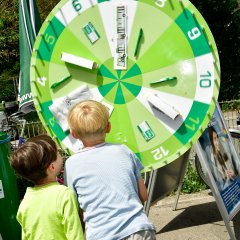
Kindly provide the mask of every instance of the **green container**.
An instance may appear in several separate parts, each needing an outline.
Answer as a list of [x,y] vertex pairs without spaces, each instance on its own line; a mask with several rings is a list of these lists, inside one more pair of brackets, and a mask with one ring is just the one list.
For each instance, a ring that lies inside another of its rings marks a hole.
[[8,159],[10,151],[10,137],[6,133],[0,132],[0,239],[7,240],[17,240],[21,239],[21,228],[19,224],[16,219],[16,215],[19,205],[19,197],[16,178],[14,171],[11,167]]

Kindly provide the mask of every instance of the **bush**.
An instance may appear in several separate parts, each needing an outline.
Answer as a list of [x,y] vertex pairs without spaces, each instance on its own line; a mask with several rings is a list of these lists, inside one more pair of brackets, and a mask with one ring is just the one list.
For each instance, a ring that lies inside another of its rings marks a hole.
[[4,101],[6,102],[15,101],[17,97],[16,94],[17,90],[15,85],[14,84],[15,79],[14,78],[10,78],[6,80],[2,80],[2,78],[0,78],[0,82],[1,86],[0,91],[0,102]]
[[222,111],[235,110],[240,110],[240,100],[231,100],[233,101],[228,101],[220,103],[220,104]]
[[184,177],[184,180],[182,188],[182,193],[191,193],[198,192],[204,190],[206,190],[208,187],[203,183],[198,174],[196,170],[193,166],[191,162],[189,162],[187,168],[187,170]]

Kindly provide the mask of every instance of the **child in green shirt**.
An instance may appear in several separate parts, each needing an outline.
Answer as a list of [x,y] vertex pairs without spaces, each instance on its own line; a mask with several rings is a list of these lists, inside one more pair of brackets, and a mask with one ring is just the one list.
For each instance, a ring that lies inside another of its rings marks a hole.
[[62,169],[62,159],[57,149],[55,142],[47,135],[40,135],[32,138],[24,144],[10,157],[10,161],[17,174],[33,182],[35,187],[28,187],[25,195],[19,207],[17,215],[17,219],[22,227],[22,239],[35,240],[39,239],[76,240],[83,240],[84,238],[79,216],[77,201],[73,191],[65,186],[61,185],[56,181],[56,177]]

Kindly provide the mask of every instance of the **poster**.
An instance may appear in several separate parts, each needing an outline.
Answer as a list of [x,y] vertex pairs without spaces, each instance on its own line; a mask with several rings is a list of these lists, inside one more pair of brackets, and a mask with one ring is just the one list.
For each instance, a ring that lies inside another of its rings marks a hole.
[[203,157],[207,162],[211,176],[210,179],[212,183],[218,190],[228,214],[231,214],[236,208],[240,206],[240,170],[239,157],[236,152],[230,136],[227,129],[220,111],[218,106],[216,108],[212,118],[208,126],[199,139],[200,146]]

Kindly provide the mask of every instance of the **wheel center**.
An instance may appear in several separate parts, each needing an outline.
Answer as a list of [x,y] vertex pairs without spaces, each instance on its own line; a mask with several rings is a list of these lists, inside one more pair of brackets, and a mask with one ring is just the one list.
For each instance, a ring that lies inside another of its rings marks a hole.
[[100,66],[98,71],[97,78],[98,89],[102,96],[109,101],[115,104],[124,104],[131,101],[135,99],[141,90],[142,86],[142,79],[141,70],[135,62],[128,58],[128,70],[117,70],[113,69],[113,58],[109,59]]

